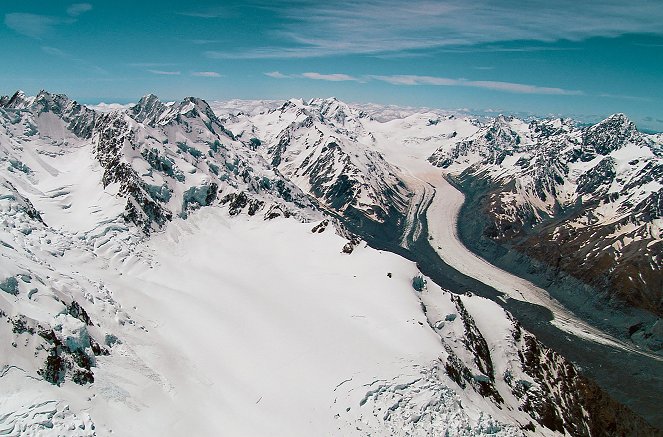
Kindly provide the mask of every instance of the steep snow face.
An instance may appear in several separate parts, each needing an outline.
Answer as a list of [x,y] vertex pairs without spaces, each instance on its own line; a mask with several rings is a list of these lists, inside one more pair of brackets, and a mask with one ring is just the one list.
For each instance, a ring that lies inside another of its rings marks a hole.
[[123,207],[122,201],[116,197],[117,186],[113,185],[104,190],[102,183],[102,169],[91,160],[94,150],[90,137],[97,115],[63,96],[55,96],[42,92],[35,98],[19,98],[18,93],[11,98],[5,108],[0,108],[0,161],[5,171],[2,176],[11,184],[20,189],[50,225],[70,231],[84,233],[93,232],[112,222],[121,214]]
[[633,305],[662,315],[661,299],[663,262],[663,233],[661,229],[663,185],[663,161],[660,139],[640,133],[623,114],[617,114],[591,127],[579,130],[566,120],[533,121],[528,126],[514,119],[499,118],[472,136],[453,145],[440,147],[430,158],[431,162],[446,169],[462,183],[477,186],[478,181],[485,181],[486,196],[481,206],[490,222],[484,233],[489,238],[514,245],[520,250],[545,262],[549,262],[580,279],[601,289],[619,290],[619,297]]
[[29,103],[23,108],[0,108],[2,142],[0,176],[0,389],[0,433],[4,435],[170,435],[313,435],[388,435],[599,435],[607,429],[626,434],[650,428],[575,372],[573,365],[539,343],[495,303],[473,296],[456,297],[422,277],[415,292],[411,281],[420,274],[414,264],[395,255],[371,249],[354,237],[350,243],[306,197],[248,145],[226,130],[204,102],[194,98],[164,105],[149,95],[132,109],[96,116],[89,138],[59,112],[41,112]]
[[350,218],[357,213],[377,222],[383,222],[389,219],[398,220],[407,208],[406,190],[403,182],[397,175],[397,169],[390,165],[378,151],[365,145],[371,134],[364,129],[362,123],[367,115],[333,98],[324,100],[316,99],[306,102],[299,100],[290,100],[279,107],[259,114],[230,117],[226,120],[239,137],[247,141],[253,141],[266,158],[288,178],[306,192],[311,194],[325,206]]

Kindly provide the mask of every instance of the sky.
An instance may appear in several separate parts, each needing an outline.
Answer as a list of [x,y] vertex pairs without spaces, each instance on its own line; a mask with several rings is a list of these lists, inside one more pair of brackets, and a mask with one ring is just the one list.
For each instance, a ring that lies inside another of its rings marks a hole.
[[11,94],[18,89],[34,95],[41,89],[64,94],[84,103],[137,101],[141,96],[152,92],[167,101],[194,95],[208,100],[334,97],[346,101],[475,111],[572,117],[585,122],[597,121],[614,112],[625,112],[642,130],[663,131],[663,2],[659,0],[535,0],[525,1],[503,0],[368,0],[286,1],[273,0],[221,1],[93,1],[78,3],[53,0],[0,3],[0,94]]

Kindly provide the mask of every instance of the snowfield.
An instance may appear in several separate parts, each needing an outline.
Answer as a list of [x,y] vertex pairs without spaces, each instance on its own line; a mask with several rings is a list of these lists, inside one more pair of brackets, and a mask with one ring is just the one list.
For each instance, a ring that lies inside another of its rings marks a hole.
[[[230,218],[224,209],[211,207],[194,213],[187,221],[179,219],[123,260],[118,269],[109,269],[107,261],[88,259],[82,267],[76,253],[66,253],[60,264],[76,270],[93,283],[101,283],[130,315],[131,324],[119,319],[115,330],[120,341],[107,357],[98,357],[94,383],[84,388],[69,382],[60,387],[42,383],[23,369],[5,366],[0,382],[2,389],[0,430],[7,436],[39,429],[39,435],[58,435],[63,431],[89,432],[92,422],[97,435],[201,435],[366,435],[367,431],[388,433],[385,423],[374,416],[387,400],[371,399],[376,386],[388,385],[392,397],[431,370],[441,352],[440,339],[428,324],[410,280],[419,272],[413,264],[395,255],[359,246],[350,255],[340,252],[346,240],[336,234],[331,226],[321,233],[311,233],[314,224],[285,219]],[[484,411],[492,404],[481,401],[474,407],[450,388],[454,383],[443,375],[429,376],[426,388],[444,391],[433,415],[434,430],[456,430],[461,435],[478,435],[501,429],[497,435],[521,435],[517,428],[501,425]],[[444,294],[438,287],[430,283],[426,294]],[[425,412],[428,405],[417,405],[415,411]]]

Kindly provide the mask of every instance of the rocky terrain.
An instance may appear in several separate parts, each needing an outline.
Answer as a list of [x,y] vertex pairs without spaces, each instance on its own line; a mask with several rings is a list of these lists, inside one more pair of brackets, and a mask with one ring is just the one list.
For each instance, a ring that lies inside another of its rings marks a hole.
[[[431,162],[447,170],[474,201],[473,206],[485,216],[484,226],[479,235],[526,255],[545,267],[548,275],[554,278],[569,276],[613,301],[614,305],[640,308],[659,317],[663,314],[663,231],[661,227],[663,207],[663,154],[659,137],[638,132],[635,125],[622,114],[617,114],[593,126],[578,128],[568,120],[536,120],[528,124],[514,118],[498,117],[472,136],[437,150],[430,158]],[[661,324],[650,318],[649,324],[632,325],[630,334],[640,338],[653,350],[661,350]]]

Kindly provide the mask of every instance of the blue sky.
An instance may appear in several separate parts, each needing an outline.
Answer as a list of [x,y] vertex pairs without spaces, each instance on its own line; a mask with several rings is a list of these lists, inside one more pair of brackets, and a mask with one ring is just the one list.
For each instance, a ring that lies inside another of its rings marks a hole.
[[50,1],[2,2],[0,33],[2,60],[0,71],[0,94],[10,94],[20,88],[33,95],[41,89],[65,93],[81,102],[129,102],[151,92],[167,100],[193,95],[210,100],[236,98],[336,97],[351,102],[369,102],[479,111],[562,115],[592,121],[615,112],[626,112],[641,128],[663,131],[663,4],[660,0],[524,1],[417,0],[319,1],[170,1],[93,1],[81,3]]

